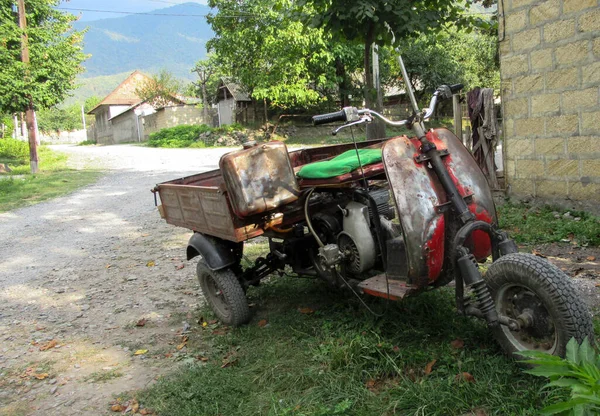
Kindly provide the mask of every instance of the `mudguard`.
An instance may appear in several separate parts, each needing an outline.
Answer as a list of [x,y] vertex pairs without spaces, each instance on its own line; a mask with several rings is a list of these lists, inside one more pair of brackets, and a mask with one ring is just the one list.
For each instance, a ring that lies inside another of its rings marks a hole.
[[187,250],[187,261],[199,255],[204,259],[209,269],[214,271],[223,269],[233,265],[239,261],[243,247],[243,243],[236,243],[229,241],[223,240],[219,238],[205,235],[201,233],[195,232],[189,240]]
[[[427,167],[427,162],[418,163],[415,158],[421,154],[419,139],[404,136],[388,140],[382,148],[383,162],[397,208],[406,248],[409,282],[422,288],[434,282],[441,274],[444,263],[446,235],[447,229],[443,212],[448,202],[445,192],[432,170]],[[469,208],[475,215],[476,219],[491,223],[497,223],[495,208],[491,191],[484,175],[471,154],[454,134],[445,128],[428,131],[427,138],[440,150],[448,150],[449,154],[442,159],[461,196],[466,197]],[[468,243],[475,257],[479,260],[487,257],[492,250],[488,235],[481,231],[475,231]]]

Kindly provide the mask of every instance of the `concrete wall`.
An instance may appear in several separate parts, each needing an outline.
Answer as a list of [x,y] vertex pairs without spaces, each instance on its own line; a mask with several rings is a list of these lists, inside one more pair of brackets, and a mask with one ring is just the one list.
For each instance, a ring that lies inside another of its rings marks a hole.
[[70,131],[66,131],[47,133],[40,133],[40,141],[46,144],[64,144],[79,143],[85,141],[87,137],[86,134],[86,130],[80,129],[82,130]]
[[600,201],[600,13],[599,0],[503,0],[504,10],[500,9],[500,52],[505,141],[505,173],[510,192],[516,195],[530,195],[546,198]]
[[174,127],[180,125],[190,125],[207,124],[211,126],[215,126],[214,121],[216,114],[216,109],[209,109],[209,120],[204,120],[203,114],[203,110],[193,105],[176,106],[166,107],[157,111],[158,112],[143,117],[143,128],[144,140],[148,140],[149,135],[164,128]]
[[[137,116],[134,111],[130,111],[125,114],[111,119],[113,135],[111,144],[114,144],[130,142],[136,142],[143,137],[142,131],[138,136]],[[140,126],[142,124],[140,119]]]

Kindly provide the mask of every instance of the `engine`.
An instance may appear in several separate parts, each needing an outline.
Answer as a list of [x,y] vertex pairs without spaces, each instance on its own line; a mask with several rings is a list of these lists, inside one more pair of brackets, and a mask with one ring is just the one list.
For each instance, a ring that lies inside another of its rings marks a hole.
[[313,225],[325,246],[319,248],[315,266],[320,276],[331,282],[334,277],[333,269],[347,277],[359,278],[362,273],[373,268],[382,254],[376,232],[376,225],[381,226],[383,243],[396,234],[390,220],[394,218],[395,213],[393,208],[390,204],[390,194],[387,188],[375,188],[369,191],[355,194],[352,200],[348,202],[343,206],[338,206],[338,211],[334,214],[317,213],[312,219]]

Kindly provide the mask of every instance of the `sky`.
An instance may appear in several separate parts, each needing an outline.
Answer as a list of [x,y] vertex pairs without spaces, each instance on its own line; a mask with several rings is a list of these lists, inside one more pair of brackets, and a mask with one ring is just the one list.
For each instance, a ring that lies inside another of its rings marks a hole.
[[[59,8],[64,9],[85,9],[109,11],[128,12],[147,12],[158,9],[166,8],[178,4],[191,2],[192,3],[206,4],[206,0],[69,0],[67,1],[62,1]],[[81,16],[80,21],[87,21],[126,16],[125,14],[117,13],[108,13],[87,11],[67,10],[72,14]]]

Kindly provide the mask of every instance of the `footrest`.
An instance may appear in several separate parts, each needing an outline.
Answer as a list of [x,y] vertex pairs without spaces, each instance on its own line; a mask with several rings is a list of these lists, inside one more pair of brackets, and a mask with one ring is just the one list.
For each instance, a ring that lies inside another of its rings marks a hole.
[[416,287],[409,285],[404,281],[396,280],[389,278],[386,279],[386,274],[381,274],[365,280],[358,284],[363,293],[392,300],[400,300],[408,294],[416,289]]

